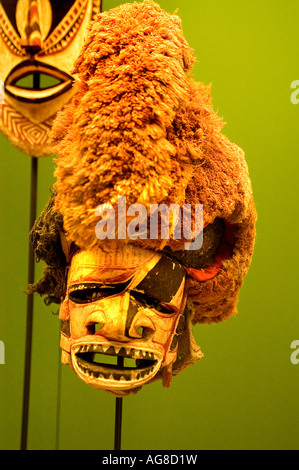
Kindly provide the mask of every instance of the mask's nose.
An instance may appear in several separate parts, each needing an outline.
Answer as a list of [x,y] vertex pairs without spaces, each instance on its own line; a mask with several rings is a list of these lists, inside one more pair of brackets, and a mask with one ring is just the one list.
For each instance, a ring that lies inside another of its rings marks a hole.
[[138,312],[138,306],[132,297],[131,298],[129,291],[122,294],[105,300],[100,302],[99,308],[89,315],[85,323],[86,326],[94,326],[95,330],[95,334],[104,337],[110,341],[118,341],[122,342],[144,337],[145,332],[154,331],[154,326],[150,319],[141,313]]

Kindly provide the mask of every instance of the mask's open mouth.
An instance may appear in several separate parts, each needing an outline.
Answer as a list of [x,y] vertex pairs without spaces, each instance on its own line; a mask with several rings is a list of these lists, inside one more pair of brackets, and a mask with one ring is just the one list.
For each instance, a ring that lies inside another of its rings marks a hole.
[[77,374],[85,381],[98,388],[110,390],[126,390],[140,386],[147,382],[157,374],[162,362],[162,355],[155,351],[153,351],[126,346],[120,343],[88,343],[74,344],[71,351],[72,357],[72,363]]

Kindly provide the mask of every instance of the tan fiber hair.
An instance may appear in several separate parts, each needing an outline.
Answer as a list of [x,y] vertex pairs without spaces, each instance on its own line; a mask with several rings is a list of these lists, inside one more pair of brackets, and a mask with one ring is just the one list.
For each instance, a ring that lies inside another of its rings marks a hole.
[[[140,203],[149,208],[150,204],[203,204],[204,226],[210,224],[217,218],[223,219],[228,226],[234,228],[230,256],[223,260],[220,271],[213,278],[202,281],[191,275],[187,277],[188,299],[193,305],[193,323],[223,320],[235,313],[239,290],[250,264],[254,245],[256,216],[249,175],[243,152],[238,146],[230,142],[222,133],[223,123],[212,107],[210,89],[192,78],[191,71],[195,59],[192,50],[184,39],[180,17],[163,11],[154,1],[146,0],[140,3],[125,4],[98,15],[91,25],[83,48],[74,66],[75,92],[72,102],[58,114],[52,132],[53,149],[57,156],[55,210],[61,214],[67,239],[80,247],[89,248],[104,242],[95,237],[95,228],[98,218],[94,211],[99,204],[108,203],[117,208],[117,197],[126,195],[128,204]],[[151,249],[161,249],[161,240],[146,239],[135,242]],[[171,234],[166,243],[173,251],[182,249],[183,240],[177,241]]]

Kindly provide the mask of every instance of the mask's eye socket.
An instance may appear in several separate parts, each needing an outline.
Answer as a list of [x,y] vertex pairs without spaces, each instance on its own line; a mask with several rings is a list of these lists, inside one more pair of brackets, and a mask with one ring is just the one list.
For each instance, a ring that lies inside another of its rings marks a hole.
[[155,309],[157,311],[166,314],[173,314],[177,312],[177,307],[166,302],[161,301],[148,295],[135,291],[131,291],[131,295],[135,298],[139,305],[143,306],[145,308]]
[[93,302],[122,293],[126,288],[129,284],[131,280],[124,283],[105,285],[97,283],[86,283],[74,284],[69,287],[69,298],[73,303],[80,304],[84,304]]
[[112,295],[113,289],[108,289],[102,286],[98,285],[81,284],[79,285],[74,285],[70,287],[69,294],[69,298],[73,303],[81,304],[93,302],[107,296]]

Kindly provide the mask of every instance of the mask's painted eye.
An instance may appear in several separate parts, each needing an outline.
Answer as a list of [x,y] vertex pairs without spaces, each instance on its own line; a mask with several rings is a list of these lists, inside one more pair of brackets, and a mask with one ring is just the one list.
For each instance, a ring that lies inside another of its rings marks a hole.
[[86,283],[74,284],[69,287],[69,299],[73,302],[77,304],[83,304],[97,301],[98,300],[122,293],[126,288],[130,282],[130,279],[128,282],[122,283],[107,285],[96,283]]
[[88,303],[96,301],[104,297],[111,295],[111,289],[106,289],[98,286],[90,287],[81,285],[69,291],[69,298],[72,302],[80,304]]
[[159,312],[167,314],[172,314],[177,312],[177,307],[166,302],[161,301],[148,295],[135,291],[131,291],[130,294],[135,298],[138,303],[139,304],[140,304],[145,308],[149,308],[154,309]]

